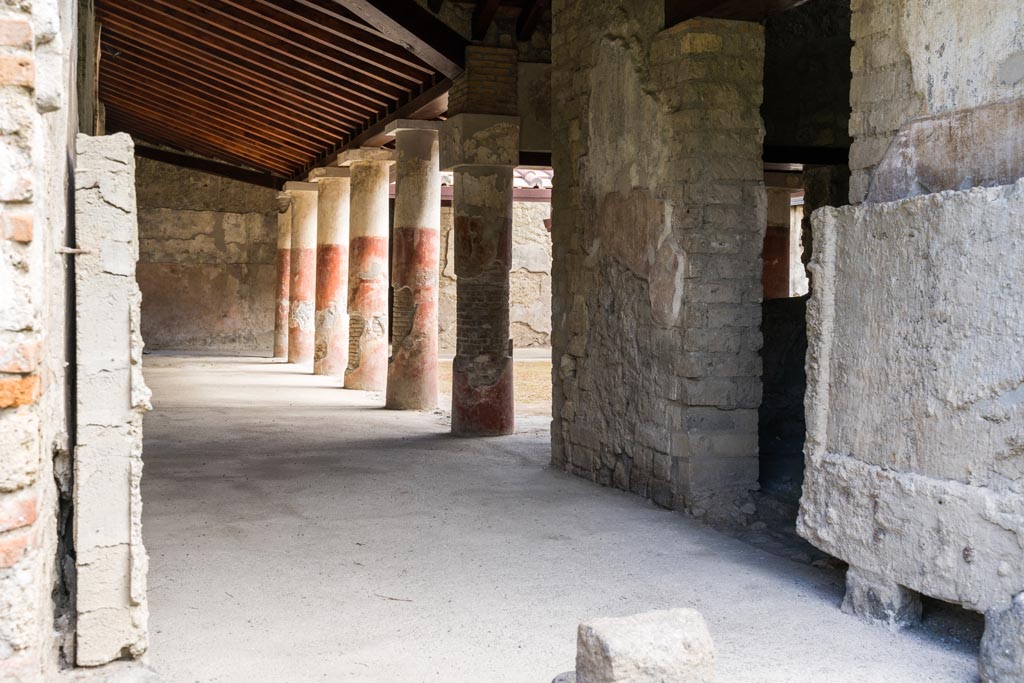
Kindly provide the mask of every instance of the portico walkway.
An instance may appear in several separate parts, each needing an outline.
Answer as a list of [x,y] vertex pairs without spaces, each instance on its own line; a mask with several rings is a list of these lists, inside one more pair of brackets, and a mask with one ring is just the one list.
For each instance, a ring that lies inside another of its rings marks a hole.
[[716,643],[722,683],[927,683],[975,681],[975,647],[927,630],[898,634],[863,625],[838,611],[843,575],[776,558],[639,499],[548,469],[547,417],[524,417],[514,437],[466,441],[452,437],[443,414],[384,411],[383,396],[337,389],[334,382],[267,359],[148,356],[144,366],[156,409],[145,420],[144,533],[150,557],[151,664],[166,681],[223,681],[546,682],[573,666],[576,626],[582,618],[692,605],[706,616]]

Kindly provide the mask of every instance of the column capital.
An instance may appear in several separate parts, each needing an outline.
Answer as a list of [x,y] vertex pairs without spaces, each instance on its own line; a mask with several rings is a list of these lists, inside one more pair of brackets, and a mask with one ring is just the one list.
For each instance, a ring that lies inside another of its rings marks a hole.
[[459,114],[447,120],[441,129],[441,169],[449,170],[464,166],[518,166],[519,150],[520,118],[515,116],[479,114]]
[[333,166],[331,167],[320,167],[312,169],[308,174],[307,181],[311,183],[315,183],[321,180],[335,178],[350,178],[350,169]]
[[388,124],[385,129],[385,135],[389,137],[396,137],[399,132],[410,131],[435,131],[439,132],[443,123],[439,121],[433,121],[406,119],[398,119]]
[[318,191],[318,187],[316,183],[295,181],[290,181],[285,183],[284,190],[287,193],[301,192],[305,191],[316,192]]
[[286,192],[282,192],[276,195],[277,207],[279,213],[285,213],[291,208],[292,196]]
[[395,159],[395,154],[394,150],[384,148],[370,147],[346,150],[340,153],[335,164],[340,167],[348,167],[357,162],[379,162],[394,163]]

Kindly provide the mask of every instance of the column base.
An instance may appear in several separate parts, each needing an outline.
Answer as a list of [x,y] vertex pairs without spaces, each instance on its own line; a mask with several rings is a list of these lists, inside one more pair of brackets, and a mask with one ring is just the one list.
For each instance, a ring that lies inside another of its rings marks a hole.
[[315,336],[314,371],[315,375],[343,378],[347,369],[349,361],[349,328],[348,315],[337,311],[337,305],[333,303],[331,307],[317,312],[317,324]]
[[918,625],[921,620],[922,607],[919,594],[869,571],[850,566],[846,575],[846,592],[841,608],[844,613],[856,616],[867,622],[895,629]]
[[470,373],[460,367],[459,358],[455,361],[453,374],[452,407],[452,435],[467,437],[487,437],[509,435],[515,431],[513,364],[511,357],[507,357],[503,371],[496,384],[474,386],[470,380]]
[[1024,680],[1024,592],[1014,599],[1010,608],[1002,611],[991,611],[986,613],[984,634],[982,639],[979,660],[979,672],[983,683],[1018,683]]

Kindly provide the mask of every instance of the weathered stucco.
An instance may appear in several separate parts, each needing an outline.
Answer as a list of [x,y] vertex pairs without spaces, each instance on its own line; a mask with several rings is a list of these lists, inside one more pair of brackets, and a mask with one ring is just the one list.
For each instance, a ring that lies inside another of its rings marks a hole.
[[[510,275],[510,314],[511,336],[517,348],[542,347],[550,346],[551,317],[551,236],[544,223],[551,215],[551,205],[545,202],[515,202],[513,208],[512,269]],[[441,210],[441,247],[439,305],[439,347],[443,353],[454,353],[456,340],[456,280],[454,268],[453,214],[451,206],[443,206]]]
[[137,185],[139,208],[140,257],[137,275],[143,294],[143,336],[149,349],[222,350],[269,353],[273,350],[276,277],[277,208],[276,191],[159,162],[139,158],[137,165]]
[[935,2],[926,0],[854,0],[851,32],[855,42],[851,58],[853,77],[851,89],[852,114],[849,132],[856,138],[851,149],[851,202],[887,201],[930,192],[1009,183],[1024,174],[1024,138],[1020,100],[1024,93],[1024,9],[1020,4],[973,0]]
[[980,610],[1008,607],[1013,596],[1024,591],[1024,365],[1024,296],[1016,285],[1024,272],[1024,238],[1018,219],[1024,212],[1024,182],[1008,187],[931,195],[890,204],[823,210],[816,214],[816,252],[812,265],[816,289],[809,308],[808,465],[800,523],[801,533],[827,552],[921,592]]
[[644,2],[554,3],[553,90],[555,187],[553,205],[554,276],[553,287],[554,407],[553,466],[652,498],[660,505],[741,518],[748,489],[757,485],[757,408],[761,401],[760,260],[767,218],[762,159],[763,126],[760,115],[764,51],[763,28],[758,24],[697,19],[662,31],[664,3]]
[[148,558],[141,537],[142,416],[150,407],[150,393],[142,377],[142,343],[140,325],[140,292],[134,276],[138,250],[136,209],[134,147],[128,134],[109,136],[78,136],[75,184],[75,226],[78,245],[85,252],[76,259],[76,336],[77,424],[74,457],[74,533],[77,607],[75,664],[92,667],[121,659],[125,654],[140,657],[148,648],[146,581]]

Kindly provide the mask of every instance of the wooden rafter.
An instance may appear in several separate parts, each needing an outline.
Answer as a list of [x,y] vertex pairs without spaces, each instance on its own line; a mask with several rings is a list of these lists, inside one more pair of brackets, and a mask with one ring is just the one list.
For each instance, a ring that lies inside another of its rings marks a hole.
[[501,0],[477,0],[476,6],[473,13],[472,26],[472,36],[474,40],[483,40],[493,21],[501,4]]

